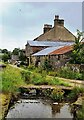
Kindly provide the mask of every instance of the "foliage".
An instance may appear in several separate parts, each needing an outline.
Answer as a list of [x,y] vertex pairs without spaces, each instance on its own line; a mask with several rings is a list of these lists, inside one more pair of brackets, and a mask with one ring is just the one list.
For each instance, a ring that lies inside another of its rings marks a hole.
[[49,76],[53,76],[56,77],[57,75],[57,71],[49,71],[48,74]]
[[26,57],[22,50],[20,50],[19,60],[21,61],[25,61],[26,59]]
[[5,53],[2,57],[2,60],[5,62],[9,61],[7,60],[10,59],[9,55]]
[[46,89],[42,90],[42,94],[43,93],[45,97],[50,97],[51,95],[52,89],[47,89],[45,90]]
[[31,76],[32,84],[39,85],[48,85],[48,81],[47,83],[46,78],[42,77],[42,75],[41,74],[33,73]]
[[21,73],[22,77],[27,84],[29,84],[31,81],[31,77],[30,79],[31,72],[27,71],[21,71]]
[[19,55],[20,49],[21,48],[14,48],[13,52],[11,53],[14,55]]
[[14,48],[14,50],[12,52],[13,55],[18,55],[19,56],[19,60],[23,62],[26,61],[26,57],[24,51],[22,49],[18,48]]
[[6,62],[11,58],[11,52],[6,49],[1,49],[1,56],[0,56],[3,61]]
[[50,63],[49,59],[46,58],[43,64],[43,69],[47,71],[51,70],[52,69],[52,65]]
[[2,51],[1,49],[2,53],[8,54],[8,50],[6,49],[2,49]]
[[66,86],[66,87],[70,86],[70,84],[66,82],[65,82],[60,79],[56,77],[48,77],[47,75],[46,80],[47,82],[48,80],[48,85],[55,85]]
[[71,55],[71,61],[70,62],[75,64],[79,64],[84,63],[84,54],[83,49],[84,51],[84,44],[82,43],[83,37],[82,39],[83,33],[84,32],[80,32],[78,29],[77,32],[77,38],[75,39],[75,43],[73,47],[73,51]]
[[84,93],[84,88],[82,87],[74,87],[72,91],[69,93],[68,98],[72,100],[72,99],[76,99],[80,93]]
[[30,67],[28,70],[24,71],[21,72],[23,78],[27,84],[31,84],[40,85],[59,85],[66,86],[70,86],[69,83],[63,81],[58,78],[51,76],[47,76],[47,72],[44,70],[43,69],[42,73],[38,73],[37,70],[37,69],[30,72],[29,73],[29,69],[33,69]]
[[2,91],[5,92],[13,92],[17,91],[18,87],[19,86],[23,84],[24,84],[24,82],[21,76],[21,72],[20,74],[21,71],[19,69],[12,67],[8,65],[7,66],[4,70],[0,71],[0,73],[2,76]]
[[42,75],[43,71],[47,74],[47,71],[42,68],[44,67],[40,66],[37,66],[39,67],[35,67],[34,70],[36,73],[41,73]]
[[63,99],[64,91],[59,88],[57,88],[53,90],[51,94],[51,98],[56,101],[61,101]]
[[35,70],[35,66],[33,65],[29,65],[28,68],[29,71]]
[[72,70],[68,67],[63,67],[57,71],[57,76],[65,78],[72,79],[84,80],[84,76],[83,73],[81,73],[77,71],[76,72]]
[[77,116],[78,119],[84,120],[84,100],[82,106],[78,111]]

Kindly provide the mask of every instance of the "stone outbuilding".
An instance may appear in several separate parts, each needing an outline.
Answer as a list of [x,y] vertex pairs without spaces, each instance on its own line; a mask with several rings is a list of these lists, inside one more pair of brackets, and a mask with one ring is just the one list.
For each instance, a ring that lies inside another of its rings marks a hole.
[[48,60],[52,66],[52,68],[58,68],[65,65],[70,59],[70,55],[73,49],[72,45],[68,46],[64,46],[50,47],[44,49],[32,55],[32,63],[36,66],[43,65],[45,61],[45,59],[49,59]]
[[[25,46],[25,52],[27,59],[27,60],[29,64],[33,61],[31,59],[33,54],[36,54],[34,53],[38,54],[38,52],[40,52],[44,51],[44,52],[46,56],[46,52],[50,52],[49,51],[49,49],[51,53],[54,49],[55,50],[60,47],[61,48],[63,46],[71,45],[74,43],[72,42],[60,42],[56,41],[58,42],[48,41],[27,41],[27,44]],[[46,51],[46,50],[47,50],[48,51]],[[52,50],[52,51],[51,52],[51,50]]]

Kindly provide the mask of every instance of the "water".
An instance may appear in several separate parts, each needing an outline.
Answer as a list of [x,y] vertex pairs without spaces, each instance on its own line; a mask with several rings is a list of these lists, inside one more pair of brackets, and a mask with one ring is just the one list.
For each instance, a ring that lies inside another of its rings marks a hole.
[[70,112],[70,109],[68,104],[64,104],[60,103],[61,104],[55,103],[53,104],[50,100],[36,99],[20,99],[15,105],[11,107],[8,113],[6,118],[73,118],[73,117]]

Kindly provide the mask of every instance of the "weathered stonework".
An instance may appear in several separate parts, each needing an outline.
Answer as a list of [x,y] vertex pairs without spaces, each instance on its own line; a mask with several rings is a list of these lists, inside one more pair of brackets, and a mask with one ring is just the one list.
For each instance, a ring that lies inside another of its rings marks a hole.
[[75,36],[66,28],[64,26],[64,20],[63,19],[59,19],[59,16],[55,16],[54,23],[54,27],[50,26],[52,25],[44,24],[44,26],[43,30],[44,28],[43,32],[44,30],[43,34],[42,34],[33,40],[43,41],[45,40],[48,41],[46,40],[50,41],[48,40],[53,41],[74,41],[75,40]]

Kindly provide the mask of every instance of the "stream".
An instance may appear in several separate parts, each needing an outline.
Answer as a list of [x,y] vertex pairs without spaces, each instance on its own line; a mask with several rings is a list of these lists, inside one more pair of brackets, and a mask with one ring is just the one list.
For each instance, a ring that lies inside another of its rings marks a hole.
[[44,98],[45,99],[41,98],[36,98],[38,99],[34,98],[26,99],[21,98],[11,107],[10,108],[6,117],[6,120],[9,118],[71,118],[70,120],[74,119],[73,118],[73,116],[70,112],[70,106],[66,103],[57,103],[57,102],[55,103],[50,100],[48,100]]

